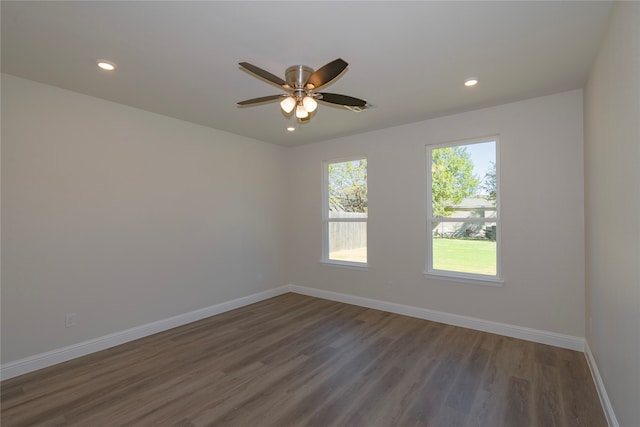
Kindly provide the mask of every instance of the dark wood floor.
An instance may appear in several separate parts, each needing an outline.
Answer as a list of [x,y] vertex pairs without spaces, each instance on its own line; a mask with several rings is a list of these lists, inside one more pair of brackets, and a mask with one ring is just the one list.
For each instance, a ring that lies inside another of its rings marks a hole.
[[583,353],[295,294],[288,294],[6,381],[1,384],[1,426],[75,425],[82,426],[305,426],[435,426],[516,426],[607,426]]

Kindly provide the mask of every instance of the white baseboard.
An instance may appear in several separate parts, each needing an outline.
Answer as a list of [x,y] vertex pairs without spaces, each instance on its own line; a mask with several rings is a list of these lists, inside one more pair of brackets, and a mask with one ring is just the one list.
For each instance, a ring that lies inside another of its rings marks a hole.
[[193,322],[218,314],[248,305],[286,293],[290,291],[289,286],[282,286],[277,288],[271,289],[190,312],[111,334],[86,341],[4,364],[0,366],[0,379],[4,380],[83,356],[173,328]]
[[416,307],[328,291],[319,289],[293,285],[289,285],[290,291],[301,294],[365,307],[452,325],[501,335],[554,346],[583,352],[585,340],[583,338],[491,321]]
[[599,396],[609,427],[620,427],[614,412],[603,382],[598,369],[597,365],[587,341],[585,339],[585,357],[593,378],[597,392]]
[[589,367],[608,422],[609,427],[619,426],[595,361],[587,342],[583,338],[507,324],[400,304],[290,284],[243,297],[172,317],[44,353],[0,365],[0,380],[4,380],[83,356],[167,330],[290,292],[336,301],[442,323],[526,340],[573,350],[584,352]]
[[295,285],[286,285],[176,316],[129,329],[4,364],[0,366],[0,379],[4,380],[86,355],[170,329],[286,293],[291,292],[365,307],[482,331],[579,351],[585,351],[584,339],[576,337],[464,316],[394,303]]

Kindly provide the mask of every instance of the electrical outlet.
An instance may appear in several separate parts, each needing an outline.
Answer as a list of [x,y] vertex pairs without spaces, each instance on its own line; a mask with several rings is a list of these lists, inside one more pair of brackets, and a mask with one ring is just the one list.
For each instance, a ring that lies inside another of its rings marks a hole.
[[67,313],[65,319],[65,327],[72,327],[76,325],[77,323],[77,317],[76,313]]

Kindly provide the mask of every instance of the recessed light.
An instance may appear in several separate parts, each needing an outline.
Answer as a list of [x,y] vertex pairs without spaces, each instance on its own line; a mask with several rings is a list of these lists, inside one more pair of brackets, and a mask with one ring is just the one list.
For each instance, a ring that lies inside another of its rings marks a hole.
[[287,126],[287,131],[291,132],[295,131],[295,127],[293,126],[289,126],[288,128]]
[[99,60],[96,62],[98,67],[102,69],[107,71],[111,71],[115,70],[116,66],[115,64],[109,61],[103,60]]
[[478,84],[478,80],[474,78],[473,78],[465,81],[464,84],[466,87],[470,87],[474,86]]

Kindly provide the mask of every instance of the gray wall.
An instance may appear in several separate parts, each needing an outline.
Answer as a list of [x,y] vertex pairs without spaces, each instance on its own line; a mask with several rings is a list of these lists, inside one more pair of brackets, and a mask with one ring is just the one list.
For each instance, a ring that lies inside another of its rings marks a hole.
[[587,341],[597,365],[620,426],[627,427],[640,425],[640,224],[640,61],[640,2],[618,2],[613,8],[608,29],[585,89],[585,206],[587,325]]
[[[2,75],[2,364],[258,292],[284,284],[284,238],[287,229],[280,212],[285,200],[284,148],[10,76]],[[77,313],[78,326],[65,328],[65,313]]]
[[[344,138],[293,148],[287,152],[292,192],[297,201],[290,209],[289,270],[292,284],[354,295],[580,337],[584,337],[584,264],[582,91],[577,90]],[[451,141],[489,136],[499,133],[502,195],[502,230],[504,286],[499,287],[423,278],[426,265],[426,146]],[[368,270],[364,271],[321,265],[321,161],[365,154],[368,160],[369,217],[368,228]]]

